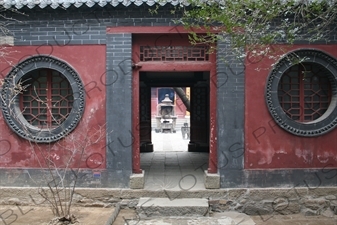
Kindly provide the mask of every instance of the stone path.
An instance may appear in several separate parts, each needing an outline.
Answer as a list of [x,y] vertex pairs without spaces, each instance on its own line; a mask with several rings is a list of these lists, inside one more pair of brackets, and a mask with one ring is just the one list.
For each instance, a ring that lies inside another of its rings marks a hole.
[[175,152],[174,152],[156,152],[152,153],[141,153],[141,167],[145,172],[145,181],[144,190],[150,190],[205,190],[204,179],[204,170],[207,170],[208,153]]
[[179,216],[183,216],[187,217],[194,216],[204,216],[208,214],[209,208],[208,200],[204,198],[179,198],[175,199],[163,198],[140,198],[137,207],[137,212],[140,217],[156,217]]
[[139,219],[138,217],[136,220],[134,213],[133,216],[134,220],[131,220],[132,217],[126,217],[131,214],[130,210],[120,213],[127,218],[128,218],[127,223],[123,220],[116,221],[113,225],[137,225],[203,225],[337,225],[337,216],[332,217],[316,216],[304,216],[303,214],[281,215],[273,215],[253,216],[249,216],[245,214],[234,212],[215,213],[208,217],[193,217],[195,218],[187,217],[170,217]]
[[153,130],[151,134],[152,136],[152,143],[154,147],[154,151],[157,152],[167,152],[187,151],[187,147],[190,140],[188,139],[183,139],[182,134],[180,130],[176,130],[178,131],[175,133],[157,133]]
[[208,166],[208,153],[201,153],[187,152],[187,145],[189,141],[182,138],[180,130],[175,133],[158,133],[152,132],[152,139],[155,151],[151,153],[141,153],[141,169],[145,171],[145,181],[144,190],[150,190],[205,190],[204,179],[204,170],[207,170]]
[[127,223],[130,225],[181,225],[236,225],[234,221],[230,218],[225,216],[222,218],[200,217],[195,217],[191,218],[185,217],[180,217],[160,218],[137,221],[131,221]]
[[[211,216],[207,217],[202,217],[198,216],[192,217],[173,217],[175,216],[167,217],[161,217],[136,219],[127,221],[128,225],[137,225],[135,224],[144,225],[255,225],[256,223],[248,216],[242,213],[232,212],[227,212],[223,213],[215,213]],[[118,225],[121,223],[114,223],[114,225]]]

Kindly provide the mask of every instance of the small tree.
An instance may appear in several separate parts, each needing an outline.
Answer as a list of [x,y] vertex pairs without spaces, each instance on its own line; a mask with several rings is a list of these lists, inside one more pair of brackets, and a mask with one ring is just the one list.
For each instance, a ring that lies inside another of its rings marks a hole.
[[[88,148],[94,148],[101,140],[105,138],[105,126],[90,127],[86,124],[81,124],[81,129],[70,134],[58,142],[45,145],[37,144],[30,141],[30,146],[32,151],[36,156],[38,163],[42,169],[45,169],[45,171],[42,183],[40,182],[38,191],[41,197],[50,205],[55,218],[50,224],[72,224],[77,222],[77,218],[71,213],[71,208],[76,187],[80,178],[79,177],[80,169],[86,166],[82,164],[88,159],[87,152]],[[95,162],[99,164],[103,162]]]
[[[231,44],[234,54],[238,57],[246,57],[248,53],[252,56],[270,55],[279,56],[283,55],[283,50],[276,52],[270,45],[278,43],[291,45],[297,41],[313,43],[318,41],[328,43],[330,36],[335,30],[337,11],[337,0],[331,0],[314,1],[308,0],[257,0],[253,1],[249,0],[234,0],[230,1],[218,0],[188,0],[190,7],[182,6],[176,9],[182,11],[182,17],[176,20],[177,23],[192,29],[191,36],[191,42],[195,44],[200,43],[214,44],[217,40],[223,40]],[[192,31],[194,29],[202,27],[208,31],[206,34],[200,35]],[[243,48],[247,49],[243,54]],[[220,51],[223,49],[216,49]]]
[[[88,120],[82,119],[75,130],[57,142],[43,143],[37,143],[31,140],[25,140],[32,154],[35,158],[39,167],[43,170],[42,174],[42,178],[35,179],[30,176],[33,181],[38,187],[38,193],[50,206],[55,217],[49,224],[54,225],[73,224],[78,222],[76,217],[72,214],[71,209],[76,186],[78,184],[81,168],[86,168],[88,163],[88,149],[101,147],[99,142],[106,137],[105,123],[102,125],[90,126]],[[22,81],[16,82],[15,75],[10,82],[10,90],[5,99],[3,93],[1,96],[2,107],[10,109],[9,113],[18,121],[22,121],[22,113],[26,110],[23,108],[19,114],[10,106],[16,104],[20,96],[33,84],[26,84],[26,81]],[[45,106],[44,110],[49,111],[53,110],[47,105],[48,100],[37,97],[36,101]],[[21,124],[26,136],[32,136],[28,128],[29,124]],[[103,161],[92,162],[98,164],[95,168],[100,166]],[[42,130],[50,129],[52,133],[53,127],[40,129]],[[59,122],[56,118],[52,117],[55,123]],[[33,87],[36,96],[38,96],[37,90]],[[4,82],[2,80],[0,84],[2,88]],[[89,119],[93,115],[88,115]],[[40,136],[37,132],[36,136]],[[59,126],[62,124],[56,124]]]

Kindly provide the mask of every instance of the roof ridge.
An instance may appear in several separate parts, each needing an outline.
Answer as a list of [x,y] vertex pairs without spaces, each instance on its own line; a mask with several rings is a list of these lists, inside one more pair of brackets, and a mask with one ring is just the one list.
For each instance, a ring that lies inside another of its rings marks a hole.
[[181,4],[186,6],[190,5],[189,4],[188,0],[0,0],[0,4],[5,8],[10,8],[14,7],[20,9],[26,6],[31,9],[37,6],[41,8],[45,8],[45,7],[49,6],[54,9],[59,8],[57,7],[67,8],[73,5],[78,8],[84,5],[91,7],[95,5],[99,5],[99,6],[103,7],[108,4],[113,5],[111,6],[116,7],[119,5],[129,6],[133,4],[137,6],[142,6],[140,5],[146,4],[150,6],[157,4],[163,5],[170,4],[174,6]]

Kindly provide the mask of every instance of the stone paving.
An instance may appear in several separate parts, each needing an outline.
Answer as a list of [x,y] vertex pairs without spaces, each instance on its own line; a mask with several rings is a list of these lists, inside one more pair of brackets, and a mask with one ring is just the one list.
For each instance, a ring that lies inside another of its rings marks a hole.
[[157,133],[153,131],[152,132],[152,142],[154,146],[154,151],[157,152],[179,152],[183,151],[187,152],[187,147],[190,140],[188,139],[183,139],[182,134],[180,130],[177,130],[176,133]]
[[192,217],[194,218],[188,217],[170,217],[168,218],[158,218],[146,220],[136,221],[131,221],[127,223],[130,225],[137,225],[135,224],[142,225],[236,225],[234,221],[231,218],[227,217],[220,218],[202,217]]
[[[134,225],[138,224],[139,225],[257,225],[249,216],[242,213],[234,212],[224,212],[222,213],[215,213],[211,216],[207,217],[201,217],[199,216],[195,217],[179,216],[163,217],[154,217],[130,220],[129,220],[124,224]],[[114,225],[118,225],[123,223],[114,223]]]
[[[209,217],[163,217],[140,219],[141,218],[134,219],[122,220],[116,221],[113,225],[169,225],[235,225],[337,225],[337,216],[332,217],[316,216],[306,216],[302,214],[282,215],[273,215],[253,216],[249,216],[245,214],[236,212],[224,212],[220,213],[214,213]],[[128,218],[127,217],[124,211],[120,214],[124,214],[124,218]]]
[[208,164],[208,153],[201,153],[187,152],[187,146],[190,140],[183,139],[180,130],[175,133],[158,133],[152,132],[152,142],[154,146],[154,152],[150,153],[141,153],[141,167],[145,172],[145,182],[144,189],[149,190],[205,190],[204,181],[204,170],[207,170]]
[[209,211],[208,199],[204,198],[178,198],[174,199],[164,198],[149,198],[143,197],[145,198],[140,198],[138,203],[136,207],[137,207],[137,212],[140,217],[147,217],[152,216],[150,217],[163,216],[177,216],[175,217],[183,216],[187,217],[187,216],[191,217],[193,216],[198,217],[207,215]]

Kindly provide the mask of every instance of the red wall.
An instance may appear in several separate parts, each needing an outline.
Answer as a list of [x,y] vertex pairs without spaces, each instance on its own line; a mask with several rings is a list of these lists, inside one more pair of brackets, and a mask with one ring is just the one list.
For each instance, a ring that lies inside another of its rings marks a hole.
[[[288,168],[320,168],[337,167],[337,128],[326,134],[318,137],[299,137],[291,134],[281,128],[275,123],[268,110],[265,100],[265,91],[267,76],[272,70],[271,65],[276,61],[268,57],[253,60],[246,59],[245,91],[245,169]],[[274,46],[275,51],[275,55],[286,53],[293,50],[306,48],[315,49],[325,52],[336,58],[337,58],[337,45],[317,45],[303,46],[297,45],[292,47],[280,46]]]
[[[105,70],[106,66],[105,51],[105,45],[99,45],[95,46],[91,45],[83,46],[65,46],[61,47],[55,46],[30,46],[10,47],[6,48],[7,53],[6,58],[0,62],[1,79],[3,79],[11,69],[10,65],[16,65],[20,62],[32,56],[40,55],[47,55],[61,60],[65,62],[76,71],[81,78],[86,90],[86,104],[84,113],[81,121],[74,131],[64,139],[58,142],[50,144],[40,144],[30,143],[12,132],[5,122],[1,112],[0,117],[0,167],[17,168],[37,168],[46,167],[45,159],[49,159],[60,167],[64,166],[70,162],[70,167],[76,167],[96,169],[101,169],[105,168],[105,132],[104,127],[105,121]],[[103,132],[99,135],[97,131]]]

